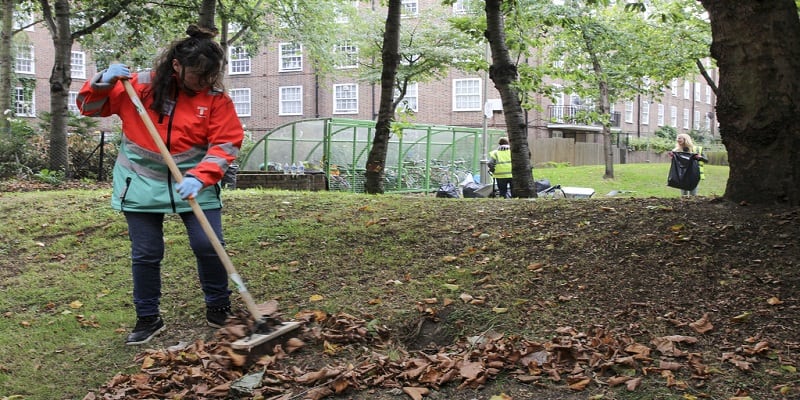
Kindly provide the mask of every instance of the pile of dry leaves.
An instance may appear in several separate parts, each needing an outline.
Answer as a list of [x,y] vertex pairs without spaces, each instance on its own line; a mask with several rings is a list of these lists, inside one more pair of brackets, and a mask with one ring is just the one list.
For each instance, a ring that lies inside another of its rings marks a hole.
[[[577,392],[592,384],[614,386],[624,385],[631,391],[635,391],[645,377],[656,374],[669,387],[680,389],[693,385],[699,388],[711,373],[701,354],[690,350],[698,340],[695,336],[674,335],[654,338],[650,343],[638,343],[629,336],[597,327],[589,332],[580,332],[567,326],[557,330],[557,337],[543,343],[491,332],[466,339],[450,346],[410,353],[392,345],[390,332],[386,328],[344,313],[330,315],[318,310],[295,316],[305,324],[299,336],[272,345],[268,355],[242,354],[229,345],[246,333],[246,315],[239,316],[218,332],[214,341],[198,341],[160,350],[148,350],[138,355],[135,361],[142,366],[138,374],[118,374],[97,391],[86,395],[83,400],[166,398],[192,399],[225,397],[280,400],[299,399],[321,399],[350,390],[373,388],[393,388],[416,400],[422,399],[429,391],[449,384],[473,388],[481,387],[499,374],[504,373],[520,382],[536,386],[562,384]],[[764,355],[776,352],[766,340],[739,345],[735,351],[723,355],[724,360],[746,371]],[[291,365],[289,354],[297,352],[316,352],[320,358],[335,359],[336,354],[356,348],[365,350],[356,358],[315,367]],[[699,336],[714,328],[704,318],[689,324]]]

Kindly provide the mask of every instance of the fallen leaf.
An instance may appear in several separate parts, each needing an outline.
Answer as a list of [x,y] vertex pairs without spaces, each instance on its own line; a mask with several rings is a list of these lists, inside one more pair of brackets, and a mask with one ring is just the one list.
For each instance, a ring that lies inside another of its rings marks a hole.
[[500,393],[502,394],[492,396],[489,400],[513,400],[513,398],[512,397],[505,394],[506,393]]
[[473,296],[470,295],[466,293],[462,293],[459,297],[464,303],[468,303],[473,300]]
[[779,305],[783,303],[778,297],[773,296],[768,299],[767,302],[770,305]]
[[422,387],[403,387],[403,392],[410,396],[414,400],[421,400],[425,395],[429,394],[429,389]]
[[447,256],[442,257],[442,261],[446,263],[450,263],[454,262],[458,260],[458,257],[456,256],[449,255]]
[[322,300],[325,298],[321,295],[315,294],[316,295],[312,295],[309,297],[309,301],[313,302],[317,302]]
[[642,381],[642,377],[638,377],[630,380],[626,382],[626,389],[629,391],[633,391],[637,389],[640,385]]
[[449,290],[454,291],[459,289],[460,288],[459,285],[451,284],[443,284],[443,287]]
[[705,313],[702,318],[696,321],[689,323],[689,325],[696,333],[703,334],[710,331],[714,329],[714,327],[709,320],[709,313]]
[[69,307],[73,309],[78,309],[82,307],[83,305],[83,303],[77,300],[75,300],[69,304]]
[[495,307],[491,310],[495,313],[502,314],[502,313],[506,313],[508,312],[508,308],[502,307]]
[[580,391],[585,390],[586,386],[590,383],[591,383],[591,379],[589,378],[584,378],[574,383],[569,385],[569,388],[576,391]]

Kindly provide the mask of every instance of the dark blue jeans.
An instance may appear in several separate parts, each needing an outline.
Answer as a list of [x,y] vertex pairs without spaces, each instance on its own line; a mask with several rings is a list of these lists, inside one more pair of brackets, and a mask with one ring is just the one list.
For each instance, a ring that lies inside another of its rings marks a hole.
[[[161,265],[165,248],[163,233],[164,214],[154,213],[125,212],[131,244],[132,274],[133,280],[133,300],[138,317],[159,314],[159,309],[161,294]],[[195,215],[191,212],[179,214],[187,230],[190,245],[196,257],[198,275],[204,295],[206,305],[212,307],[230,305],[227,273],[216,252]],[[205,210],[205,214],[217,236],[222,243],[221,209]]]
[[497,197],[502,198],[507,198],[505,199],[511,198],[512,194],[512,178],[496,178],[499,193]]

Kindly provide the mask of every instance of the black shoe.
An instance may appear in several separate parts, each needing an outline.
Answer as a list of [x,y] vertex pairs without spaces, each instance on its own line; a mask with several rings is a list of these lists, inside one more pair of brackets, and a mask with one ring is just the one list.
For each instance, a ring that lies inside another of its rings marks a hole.
[[207,324],[211,327],[217,328],[221,328],[225,326],[226,321],[232,314],[230,304],[225,306],[209,307],[206,308],[206,312]]
[[158,315],[151,316],[138,317],[136,325],[133,331],[126,337],[126,345],[136,345],[143,344],[148,342],[159,333],[165,329],[165,325],[162,318]]

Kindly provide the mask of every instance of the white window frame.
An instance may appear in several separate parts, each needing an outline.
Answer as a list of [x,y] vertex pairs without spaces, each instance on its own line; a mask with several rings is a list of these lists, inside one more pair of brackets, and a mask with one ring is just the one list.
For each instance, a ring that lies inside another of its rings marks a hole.
[[633,123],[634,121],[634,102],[632,101],[626,101],[625,104],[625,122],[628,123]]
[[[483,101],[482,96],[482,78],[466,78],[464,79],[453,79],[452,88],[452,110],[457,112],[466,111],[482,111],[482,106]],[[478,101],[474,101],[476,97]]]
[[[419,106],[418,102],[419,96],[418,83],[409,83],[406,88],[406,92],[403,98],[397,108],[399,110],[409,110],[415,112],[419,112]],[[395,101],[399,95],[399,91],[395,88],[394,95]]]
[[643,125],[649,125],[650,113],[650,102],[646,100],[642,100],[641,103],[640,107],[641,113],[641,119],[640,123]]
[[229,90],[229,95],[232,100],[238,117],[248,117],[252,115],[252,109],[251,88],[233,88]]
[[706,85],[705,96],[705,100],[706,104],[711,104],[712,96],[712,89],[710,85]]
[[696,109],[694,110],[693,129],[695,130],[699,130],[700,128],[700,111]]
[[685,100],[686,100],[690,99],[691,93],[691,83],[688,81],[684,81],[683,96]]
[[252,72],[251,68],[252,62],[249,54],[243,46],[231,46],[228,50],[229,67],[228,69],[229,75],[238,75],[249,74]]
[[20,10],[14,10],[12,21],[13,21],[13,30],[18,30],[25,26],[24,31],[27,31],[31,32],[35,30],[33,25],[34,21],[34,14],[31,12],[24,12]]
[[357,114],[359,108],[358,85],[354,83],[348,83],[344,84],[337,84],[333,85],[333,114]]
[[658,104],[657,111],[657,126],[664,126],[665,120],[665,109],[664,104]]
[[71,78],[78,79],[86,79],[86,71],[85,62],[86,58],[85,56],[85,52],[79,51],[72,51],[70,58]]
[[705,129],[710,131],[711,129],[712,119],[711,121],[710,113],[707,113],[705,116]]
[[279,72],[289,72],[302,71],[303,67],[303,49],[302,44],[300,44],[289,42],[279,43]]
[[402,16],[407,18],[416,17],[419,15],[419,0],[401,0],[401,12]]
[[14,110],[15,116],[22,117],[36,117],[36,111],[35,90],[31,90],[30,93],[31,98],[26,100],[25,95],[25,87],[15,87],[14,100]]
[[35,50],[33,45],[16,45],[14,53],[15,61],[14,68],[14,72],[20,74],[27,74],[34,75],[36,70],[35,63]]
[[690,110],[684,107],[683,112],[683,129],[690,129]]
[[671,93],[673,97],[677,97],[678,93],[678,78],[677,80],[676,78],[671,80],[670,87]]
[[77,99],[79,92],[77,91],[69,91],[68,94],[68,111],[76,115],[81,115],[79,109],[77,105]]
[[339,44],[334,45],[334,53],[338,55],[337,60],[338,62],[336,66],[337,69],[352,69],[358,67],[358,58],[359,50],[356,44],[349,40]]
[[703,101],[702,100],[702,94],[701,83],[699,82],[694,82],[694,95],[695,97],[694,101],[699,102]]
[[279,115],[303,115],[303,86],[281,86],[279,89]]
[[677,117],[678,113],[677,108],[676,106],[670,106],[670,126],[677,128]]
[[[335,22],[341,24],[346,24],[350,22],[350,18],[344,10],[343,7],[348,7],[348,2],[343,4],[335,7],[334,11],[336,16],[335,18]],[[349,6],[355,8],[353,9],[358,9],[359,4],[359,0],[352,0],[349,2]]]
[[474,13],[469,4],[471,0],[458,0],[453,3],[453,15],[469,15]]

